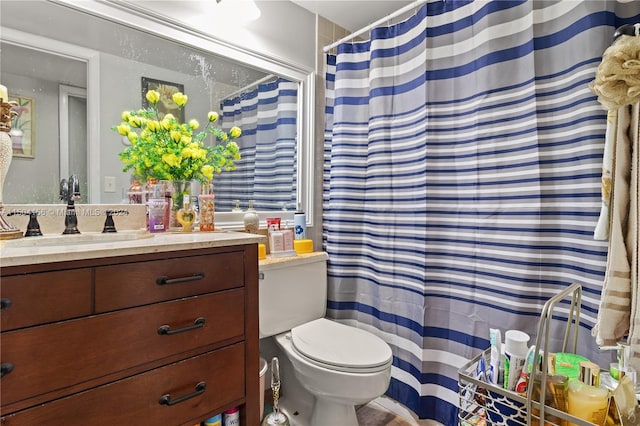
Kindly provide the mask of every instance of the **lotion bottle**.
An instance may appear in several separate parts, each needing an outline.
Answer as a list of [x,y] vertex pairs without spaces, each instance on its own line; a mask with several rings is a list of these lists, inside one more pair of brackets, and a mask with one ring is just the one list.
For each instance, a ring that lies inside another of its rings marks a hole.
[[600,367],[596,364],[589,361],[581,361],[579,378],[570,380],[568,387],[568,413],[573,416],[601,426],[605,424],[609,402],[609,390],[603,386],[600,386]]

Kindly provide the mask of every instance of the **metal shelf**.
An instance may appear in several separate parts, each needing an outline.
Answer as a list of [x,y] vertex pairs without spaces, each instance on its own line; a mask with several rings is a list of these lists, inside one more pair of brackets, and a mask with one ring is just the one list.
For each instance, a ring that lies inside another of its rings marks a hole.
[[[594,424],[578,418],[544,404],[547,396],[547,374],[541,374],[540,392],[539,399],[533,397],[533,385],[528,385],[526,395],[521,395],[476,378],[476,369],[482,357],[485,365],[489,365],[490,349],[487,349],[473,358],[459,370],[459,410],[458,414],[459,426],[471,426],[475,424],[474,419],[484,416],[488,425],[527,426],[535,424],[544,425],[566,426],[568,422],[580,426],[595,426]],[[554,309],[558,303],[565,299],[570,299],[569,309],[562,348],[562,352],[576,352],[582,291],[582,286],[574,283],[547,301],[542,310],[538,324],[536,342],[536,348],[542,348],[544,353],[542,361],[541,371],[547,371],[548,351],[550,328]]]

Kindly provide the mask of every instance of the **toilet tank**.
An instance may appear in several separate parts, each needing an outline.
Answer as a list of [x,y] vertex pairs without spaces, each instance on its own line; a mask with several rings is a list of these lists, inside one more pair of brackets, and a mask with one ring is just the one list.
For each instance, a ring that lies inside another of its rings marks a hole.
[[260,275],[259,284],[259,330],[260,338],[271,336],[290,330],[296,326],[325,316],[327,299],[327,253],[319,252],[284,258],[269,258],[260,261],[259,268]]

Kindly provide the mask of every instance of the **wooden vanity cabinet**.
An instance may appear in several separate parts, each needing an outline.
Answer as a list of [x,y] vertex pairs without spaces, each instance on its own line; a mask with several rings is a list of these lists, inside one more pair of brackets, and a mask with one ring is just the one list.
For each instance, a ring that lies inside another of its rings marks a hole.
[[5,425],[46,425],[50,426],[156,424],[165,426],[192,425],[234,406],[240,406],[242,425],[259,425],[259,381],[257,244],[231,246],[0,268],[0,296],[2,303],[0,314],[0,363],[3,367],[0,382],[0,424]]

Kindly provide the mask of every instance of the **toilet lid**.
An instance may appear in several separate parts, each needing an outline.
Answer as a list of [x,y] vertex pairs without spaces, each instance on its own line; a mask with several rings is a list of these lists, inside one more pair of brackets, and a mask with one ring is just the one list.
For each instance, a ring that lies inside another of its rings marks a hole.
[[292,344],[297,351],[312,360],[333,366],[345,368],[364,369],[378,367],[389,363],[393,357],[389,345],[377,336],[364,330],[325,319],[318,319],[293,328],[291,332]]

